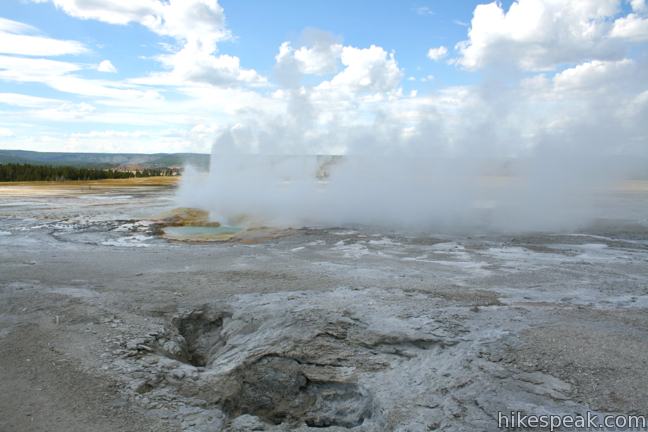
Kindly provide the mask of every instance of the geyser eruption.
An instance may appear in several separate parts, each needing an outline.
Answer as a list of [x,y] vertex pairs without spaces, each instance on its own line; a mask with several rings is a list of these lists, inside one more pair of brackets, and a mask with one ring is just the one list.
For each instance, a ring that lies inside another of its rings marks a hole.
[[[214,145],[209,174],[204,175],[188,169],[179,192],[180,205],[207,209],[213,219],[225,223],[287,227],[363,225],[377,225],[398,229],[428,230],[479,229],[510,230],[573,229],[601,217],[608,217],[612,204],[605,202],[606,192],[624,178],[645,166],[643,157],[632,159],[620,152],[616,141],[600,142],[610,135],[605,128],[616,127],[621,137],[634,133],[614,124],[576,124],[573,128],[549,130],[537,137],[523,139],[523,130],[505,129],[493,120],[488,133],[482,134],[471,125],[468,109],[445,118],[418,113],[420,119],[413,127],[392,114],[374,113],[374,124],[351,127],[339,121],[319,126],[311,119],[314,130],[304,130],[289,112],[265,123],[253,122],[244,126],[238,125],[223,132]],[[346,150],[344,155],[320,154],[327,144]],[[472,127],[474,134],[467,138],[462,124],[451,126],[458,117],[465,117],[466,128]],[[294,149],[312,150],[310,154],[298,154]]]
[[631,174],[645,174],[648,100],[640,81],[627,79],[635,74],[648,76],[645,64],[629,60],[591,62],[558,72],[554,76],[501,74],[494,68],[485,71],[486,78],[479,86],[443,88],[426,96],[404,95],[399,83],[402,77],[393,57],[373,46],[363,52],[369,65],[362,69],[344,59],[344,48],[319,42],[303,49],[323,54],[342,51],[343,70],[328,81],[305,85],[304,72],[292,47],[283,45],[277,60],[278,81],[283,87],[269,96],[267,105],[237,114],[237,123],[223,129],[215,139],[209,175],[187,171],[178,194],[181,205],[210,210],[211,217],[225,223],[282,226],[334,226],[362,224],[421,230],[477,229],[514,230],[543,229],[573,229],[601,217],[625,217],[611,212],[614,206],[605,193]]
[[586,158],[580,165],[569,159],[561,161],[553,159],[542,161],[538,157],[518,160],[397,155],[349,155],[341,156],[220,153],[216,145],[209,173],[203,174],[189,170],[183,180],[179,195],[183,205],[208,209],[211,218],[226,224],[286,227],[368,225],[398,229],[443,231],[489,229],[502,230],[551,229],[572,229],[597,217],[606,217],[605,207],[597,207],[614,180],[621,179],[618,164],[595,158]]
[[471,197],[477,197],[479,184],[469,172],[462,175],[444,168],[444,162],[430,159],[409,157],[329,156],[264,155],[220,154],[215,152],[211,160],[210,174],[201,180],[190,175],[182,186],[181,197],[193,200],[187,204],[207,207],[212,213],[212,218],[232,223],[244,220],[253,224],[284,226],[338,226],[351,224],[406,226],[444,225],[470,213]]

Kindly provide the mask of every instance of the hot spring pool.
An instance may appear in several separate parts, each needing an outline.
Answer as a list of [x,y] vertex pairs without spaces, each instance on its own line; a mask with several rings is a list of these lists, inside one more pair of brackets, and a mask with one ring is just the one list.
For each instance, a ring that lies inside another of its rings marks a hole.
[[216,227],[210,226],[188,226],[168,227],[164,228],[164,236],[173,239],[200,240],[227,240],[237,233],[241,231],[242,227],[230,226],[222,226],[224,225]]

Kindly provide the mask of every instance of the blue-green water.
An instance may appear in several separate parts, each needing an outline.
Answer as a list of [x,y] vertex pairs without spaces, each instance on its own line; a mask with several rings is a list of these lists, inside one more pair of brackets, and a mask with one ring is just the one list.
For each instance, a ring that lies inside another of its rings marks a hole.
[[164,228],[165,233],[174,236],[190,237],[193,236],[217,235],[226,234],[233,234],[241,231],[241,227],[229,226],[220,226],[216,227],[204,226],[183,226],[179,227],[168,227]]

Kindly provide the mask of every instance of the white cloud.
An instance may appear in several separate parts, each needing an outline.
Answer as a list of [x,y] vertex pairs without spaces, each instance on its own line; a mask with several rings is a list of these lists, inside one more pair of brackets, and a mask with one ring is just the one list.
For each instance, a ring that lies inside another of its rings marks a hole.
[[229,38],[230,34],[225,26],[223,9],[216,0],[133,0],[125,1],[103,0],[49,0],[56,6],[69,15],[78,18],[96,20],[112,24],[123,25],[135,22],[140,24],[160,35],[168,36],[187,42],[197,42],[214,50],[216,42]]
[[129,85],[116,81],[85,79],[70,75],[65,75],[57,77],[52,77],[47,79],[46,84],[55,89],[61,92],[96,98],[117,99],[121,99],[130,101],[138,99],[155,100],[160,100],[162,96],[155,90],[148,90]]
[[631,6],[633,11],[637,13],[647,12],[648,8],[645,0],[630,0]]
[[393,53],[388,53],[381,47],[372,44],[369,48],[358,48],[347,46],[342,48],[340,59],[344,69],[328,81],[324,81],[317,88],[321,90],[337,90],[348,94],[359,93],[381,93],[394,91],[398,89],[403,74],[398,66]]
[[323,43],[310,46],[304,46],[294,49],[290,42],[283,42],[280,47],[279,52],[275,57],[278,68],[295,67],[296,71],[302,74],[306,74],[321,75],[333,72],[337,69],[342,51],[342,45],[335,43]]
[[217,0],[131,0],[127,2],[118,2],[111,0],[50,0],[58,7],[71,16],[84,19],[92,19],[114,24],[139,23],[158,35],[172,37],[177,41],[178,47],[170,46],[172,53],[156,57],[170,72],[164,73],[154,73],[138,82],[161,85],[181,85],[188,81],[228,86],[237,84],[252,85],[264,85],[267,80],[252,69],[241,67],[239,58],[231,55],[216,56],[218,42],[231,39],[231,32],[226,28],[224,11]]
[[[59,99],[46,98],[38,97],[15,93],[0,93],[0,104],[8,105],[17,108],[22,108],[26,110],[20,111],[18,116],[23,120],[27,118],[35,119],[37,121],[58,121],[77,120],[85,118],[92,113],[96,111],[96,107],[86,102],[75,103]],[[10,115],[5,112],[5,116]]]
[[225,17],[224,12],[217,0],[171,0],[167,3],[162,3],[160,13],[153,20],[145,19],[143,24],[160,35],[170,36],[178,40],[197,45],[206,52],[212,52],[216,50],[216,43],[223,40],[229,39],[231,35],[225,24]]
[[66,151],[85,151],[90,143],[96,151],[107,152],[145,152],[152,153],[161,151],[170,152],[180,152],[196,149],[189,134],[185,131],[170,127],[154,131],[146,129],[125,130],[115,130],[109,129],[97,130],[58,135],[57,140],[64,145]]
[[618,61],[605,61],[595,60],[583,63],[556,74],[553,80],[557,93],[576,90],[593,91],[600,91],[606,86],[612,83],[616,84],[625,81],[632,82],[634,73],[636,73],[635,62],[628,59],[623,59]]
[[[100,0],[50,0],[58,8],[59,8],[69,15],[77,18],[98,20],[107,23],[124,25],[133,22],[155,22],[161,11],[161,3],[156,0],[136,0],[122,1]],[[45,0],[37,0],[39,3]]]
[[53,99],[15,93],[0,93],[0,104],[4,104],[24,108],[41,108],[64,103],[59,99]]
[[0,53],[33,56],[49,56],[74,55],[84,53],[88,51],[86,47],[81,43],[76,41],[55,39],[37,34],[38,30],[33,27],[23,23],[0,17]]
[[267,79],[259,74],[255,70],[241,67],[239,58],[231,55],[215,55],[205,52],[193,45],[188,45],[176,53],[163,55],[157,58],[164,67],[168,69],[168,72],[156,72],[145,77],[129,80],[134,83],[141,84],[167,86],[184,86],[193,83],[204,83],[212,85],[226,87],[243,84],[254,86],[262,86],[267,83]]
[[49,121],[64,121],[81,120],[86,118],[91,114],[96,111],[96,107],[90,104],[84,102],[80,103],[75,103],[67,102],[55,107],[37,110],[31,113],[32,117],[43,119]]
[[117,70],[110,60],[102,60],[97,66],[97,71],[107,73],[115,73],[118,71]]
[[301,37],[303,43],[296,48],[288,41],[282,43],[279,48],[279,52],[275,57],[274,75],[280,85],[286,87],[300,87],[302,78],[306,75],[324,76],[334,73],[339,69],[343,46],[334,35],[317,29],[309,28],[304,31]]
[[440,46],[438,47],[429,49],[427,55],[429,59],[433,61],[437,61],[442,59],[446,56],[448,51],[446,47],[444,46]]
[[122,99],[132,100],[139,99],[158,99],[159,95],[156,91],[147,89],[143,90],[131,85],[116,81],[84,79],[74,75],[73,73],[82,70],[81,66],[74,63],[48,59],[16,57],[0,55],[0,79],[18,82],[34,82],[41,83],[61,92],[90,97]]
[[338,44],[327,45],[329,46],[302,47],[298,49],[294,52],[295,59],[299,62],[301,71],[306,74],[323,74],[335,71],[337,63],[342,51],[342,45]]
[[18,34],[31,33],[35,33],[39,31],[36,28],[30,25],[20,22],[1,17],[0,18],[0,31],[5,32]]
[[68,73],[80,70],[79,66],[73,63],[55,60],[37,58],[28,58],[0,55],[0,79],[4,79],[21,82],[35,82],[44,81],[55,76],[61,76]]
[[626,39],[636,42],[643,42],[648,41],[648,19],[639,17],[637,14],[632,13],[624,17],[615,20],[611,33],[611,37]]
[[575,1],[567,2],[560,0],[517,0],[512,3],[508,11],[504,10],[501,4],[496,2],[480,5],[475,8],[467,40],[456,45],[462,55],[456,62],[467,69],[477,69],[491,65],[512,64],[525,70],[550,70],[563,63],[576,63],[595,57],[602,59],[611,59],[620,57],[619,46],[613,43],[608,36],[610,18],[616,15],[620,9],[620,0]]
[[0,127],[0,138],[5,138],[12,137],[15,135],[13,131],[10,129],[2,127]]

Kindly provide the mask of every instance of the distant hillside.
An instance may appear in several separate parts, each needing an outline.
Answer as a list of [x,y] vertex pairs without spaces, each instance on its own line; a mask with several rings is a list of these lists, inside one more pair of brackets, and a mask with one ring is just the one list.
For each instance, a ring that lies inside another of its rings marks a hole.
[[116,153],[77,153],[55,152],[41,152],[17,150],[0,150],[0,164],[7,163],[18,163],[40,165],[67,166],[102,168],[130,168],[137,169],[179,167],[189,164],[206,170],[209,165],[209,155],[194,153],[168,153],[146,154]]

